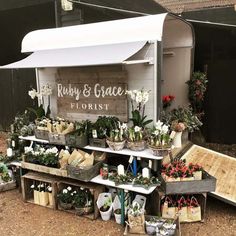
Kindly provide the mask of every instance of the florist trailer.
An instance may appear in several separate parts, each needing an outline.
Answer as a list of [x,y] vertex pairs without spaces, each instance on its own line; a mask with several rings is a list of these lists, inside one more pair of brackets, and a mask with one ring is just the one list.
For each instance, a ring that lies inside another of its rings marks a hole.
[[146,115],[155,121],[159,119],[162,103],[162,95],[171,94],[175,96],[174,107],[186,105],[188,89],[185,82],[191,78],[194,42],[194,34],[191,25],[181,18],[171,14],[165,14],[154,15],[97,23],[52,29],[38,30],[27,34],[22,41],[22,53],[33,53],[20,61],[1,67],[2,68],[36,68],[37,84],[39,89],[48,82],[53,88],[53,93],[51,97],[51,104],[52,116],[62,116],[67,119],[76,120],[89,119],[94,120],[100,115],[113,115],[127,121],[129,112],[125,90],[141,89],[150,90],[150,97],[146,107]]

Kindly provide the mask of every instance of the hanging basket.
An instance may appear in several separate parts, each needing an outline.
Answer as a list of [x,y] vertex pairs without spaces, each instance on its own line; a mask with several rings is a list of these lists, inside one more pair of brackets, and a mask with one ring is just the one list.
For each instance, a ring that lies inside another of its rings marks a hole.
[[134,151],[141,151],[145,149],[146,147],[146,141],[143,140],[134,142],[127,141],[127,148],[128,148]]
[[123,149],[125,145],[126,140],[125,142],[125,140],[120,142],[116,142],[110,141],[108,138],[106,141],[110,149],[115,151],[119,151]]

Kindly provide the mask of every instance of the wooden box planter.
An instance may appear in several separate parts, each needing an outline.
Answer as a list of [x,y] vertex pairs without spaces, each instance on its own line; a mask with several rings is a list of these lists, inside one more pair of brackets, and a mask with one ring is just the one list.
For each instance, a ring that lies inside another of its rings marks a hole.
[[34,134],[35,132],[35,136],[37,139],[48,140],[49,140],[49,132],[45,130],[43,130],[35,129]]
[[65,140],[66,145],[69,146],[81,148],[86,147],[84,146],[88,145],[88,139],[86,135],[78,136],[78,135],[75,130],[75,132],[70,133],[66,135]]
[[94,138],[90,138],[89,141],[89,145],[95,147],[105,148],[108,147],[107,142],[106,144],[106,139],[104,138],[105,139]]
[[[105,188],[104,186],[90,183],[85,183],[73,180],[67,179],[63,179],[65,180],[62,180],[57,183],[58,191],[59,192],[63,189],[69,187],[67,186],[71,186],[73,188],[81,188],[79,187],[87,188],[93,191],[93,197],[94,195],[93,204],[94,209],[93,213],[85,215],[82,215],[82,217],[85,217],[93,220],[98,218],[99,214],[99,210],[96,203],[98,198],[98,195],[103,192],[104,192]],[[76,213],[75,209],[67,210],[61,208],[59,204],[58,205],[58,209],[64,211],[74,214],[76,214]]]
[[179,181],[173,182],[166,182],[160,174],[159,178],[161,182],[161,187],[163,190],[165,194],[174,194],[193,193],[199,193],[210,192],[214,192],[216,187],[216,179],[205,171],[203,171],[202,176],[202,180]]
[[28,173],[22,176],[21,179],[21,183],[23,200],[26,202],[32,203],[36,204],[34,200],[33,194],[33,190],[30,187],[34,182],[35,181],[47,183],[51,185],[52,189],[52,207],[51,205],[43,206],[46,207],[51,208],[55,210],[57,209],[57,202],[56,204],[57,197],[56,199],[57,193],[57,183],[58,179],[55,177],[50,176],[33,172],[28,172]]
[[33,171],[40,172],[57,176],[65,177],[69,176],[67,174],[67,170],[63,170],[58,168],[49,167],[32,163],[26,161],[28,160],[23,155],[23,161],[21,163],[21,167],[24,169],[32,170]]
[[62,134],[53,133],[49,133],[48,135],[49,139],[49,143],[51,144],[62,145],[66,145],[66,135]]
[[[179,220],[178,218],[173,222],[176,223],[176,228],[175,232],[173,236],[181,236],[181,229]],[[148,236],[148,234],[133,234],[129,232],[129,227],[130,226],[126,225],[124,233],[124,235],[131,236]],[[150,218],[153,216],[147,215],[145,215],[145,221],[150,220]]]
[[1,183],[0,184],[0,192],[1,192],[14,189],[16,188],[16,181],[12,180],[12,181]]
[[103,162],[101,161],[97,162],[91,167],[85,168],[74,167],[70,165],[67,165],[67,168],[68,176],[72,178],[87,182],[91,180],[91,179],[99,174],[100,169],[102,166]]

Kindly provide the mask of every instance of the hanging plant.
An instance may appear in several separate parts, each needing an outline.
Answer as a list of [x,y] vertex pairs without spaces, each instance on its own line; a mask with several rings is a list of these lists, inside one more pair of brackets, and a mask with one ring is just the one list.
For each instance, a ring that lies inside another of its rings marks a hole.
[[207,79],[206,74],[199,71],[195,72],[193,72],[192,77],[189,81],[185,82],[188,84],[189,90],[188,97],[190,102],[193,109],[193,112],[198,115],[199,119],[204,114],[203,107],[204,96],[207,88],[207,84],[208,80]]

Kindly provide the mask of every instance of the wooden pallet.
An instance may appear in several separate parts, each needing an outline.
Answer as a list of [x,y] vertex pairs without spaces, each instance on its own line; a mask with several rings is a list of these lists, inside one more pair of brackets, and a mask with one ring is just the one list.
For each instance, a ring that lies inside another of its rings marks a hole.
[[186,163],[197,163],[201,164],[206,171],[217,179],[216,190],[210,194],[228,203],[232,204],[236,206],[236,158],[231,157],[196,145],[194,145],[183,155],[182,159],[186,159]]

